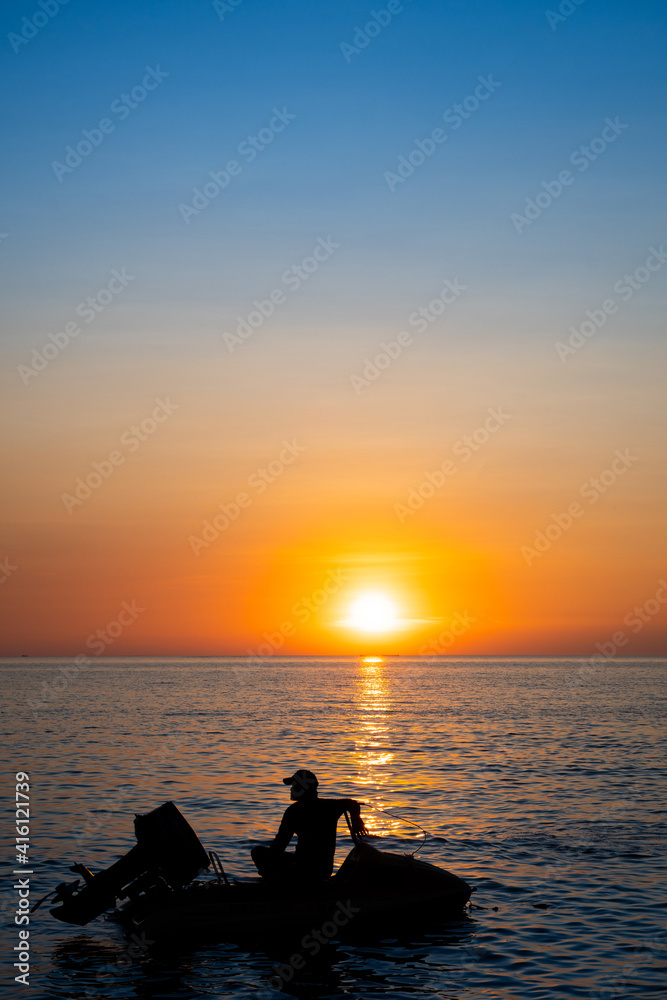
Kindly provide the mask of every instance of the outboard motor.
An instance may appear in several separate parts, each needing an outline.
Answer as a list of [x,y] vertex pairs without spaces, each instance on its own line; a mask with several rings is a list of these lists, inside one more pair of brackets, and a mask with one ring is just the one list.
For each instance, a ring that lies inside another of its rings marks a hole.
[[194,831],[173,803],[168,802],[144,815],[136,815],[134,822],[137,845],[110,867],[94,875],[84,865],[76,864],[70,869],[83,877],[84,882],[62,883],[56,888],[54,902],[61,903],[50,911],[58,920],[83,926],[107,909],[114,907],[117,899],[135,895],[157,883],[175,890],[185,886],[209,866],[209,857]]

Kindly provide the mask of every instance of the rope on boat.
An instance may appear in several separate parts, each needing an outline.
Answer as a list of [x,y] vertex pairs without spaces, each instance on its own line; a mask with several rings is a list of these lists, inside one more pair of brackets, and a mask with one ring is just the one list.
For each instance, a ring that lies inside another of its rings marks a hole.
[[[410,820],[390,811],[381,809],[368,803],[363,804],[377,812],[383,813],[393,818],[417,827],[424,834],[424,839],[412,853],[407,856],[414,857],[420,851],[425,840],[431,835],[419,824],[414,821]],[[353,831],[349,814],[345,810],[345,816],[352,840],[356,844],[361,843],[361,840]]]
[[409,856],[414,857],[421,849],[427,837],[431,836],[422,826],[414,821],[405,818],[397,814],[387,810],[383,810],[373,806],[376,811],[383,813],[391,817],[412,825],[417,827],[424,835],[424,839],[418,846]]

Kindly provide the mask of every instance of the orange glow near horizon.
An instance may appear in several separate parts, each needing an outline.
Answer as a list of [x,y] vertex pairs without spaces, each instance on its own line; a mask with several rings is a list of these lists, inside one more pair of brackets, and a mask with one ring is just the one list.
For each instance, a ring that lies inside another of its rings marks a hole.
[[[309,530],[283,548],[271,547],[262,524],[250,525],[250,514],[234,538],[224,539],[195,561],[169,519],[140,533],[131,524],[114,526],[100,534],[94,522],[69,525],[69,543],[66,550],[35,533],[39,551],[23,555],[21,567],[40,560],[45,572],[32,581],[18,572],[2,592],[6,619],[4,655],[72,655],[90,652],[89,637],[116,619],[124,601],[136,601],[143,610],[134,623],[105,649],[105,655],[401,655],[538,655],[597,652],[593,643],[606,640],[622,624],[624,614],[633,608],[629,594],[642,586],[630,577],[618,578],[615,598],[609,587],[594,589],[590,581],[605,563],[612,578],[613,552],[601,552],[598,564],[580,565],[579,586],[571,586],[572,569],[564,546],[550,555],[551,560],[528,570],[516,559],[516,551],[487,540],[486,552],[481,545],[433,543],[413,528],[408,546],[388,545],[392,533],[364,531],[366,544],[341,526],[336,537],[315,540]],[[50,582],[65,566],[69,588],[54,589]],[[647,644],[654,627],[647,628],[638,640]],[[96,572],[97,564],[106,567],[103,580]],[[122,544],[132,546],[129,564]],[[98,533],[91,553],[91,531]],[[178,547],[168,537],[176,533]]]
[[[336,427],[329,411],[307,428],[312,445],[226,527],[210,527],[222,501],[230,503],[253,469],[273,455],[273,430],[247,400],[230,389],[230,400],[208,397],[203,393],[184,397],[174,416],[75,510],[68,512],[60,500],[93,459],[112,449],[116,425],[130,425],[143,410],[111,412],[86,428],[70,451],[52,444],[78,416],[64,407],[51,434],[5,459],[25,471],[0,502],[5,522],[12,527],[0,550],[16,568],[1,584],[2,656],[94,654],[89,637],[117,620],[124,602],[136,602],[142,612],[106,647],[104,655],[509,655],[592,654],[620,628],[628,633],[627,655],[659,655],[664,649],[666,613],[650,615],[636,634],[623,621],[634,607],[653,600],[662,578],[654,532],[661,515],[651,465],[637,462],[617,484],[528,566],[521,552],[590,475],[600,459],[575,451],[543,454],[530,446],[531,429],[501,431],[485,453],[461,466],[449,483],[401,522],[393,508],[441,457],[443,437],[454,440],[478,418],[472,402],[457,400],[465,415],[444,411],[438,438],[401,443],[395,411],[377,409],[377,444],[370,476],[366,450],[338,444],[355,440],[344,413]],[[247,429],[242,442],[222,440],[215,429],[236,420]],[[57,408],[47,381],[38,406]],[[364,595],[382,596],[384,602],[363,604]],[[194,551],[191,538],[204,539]]]

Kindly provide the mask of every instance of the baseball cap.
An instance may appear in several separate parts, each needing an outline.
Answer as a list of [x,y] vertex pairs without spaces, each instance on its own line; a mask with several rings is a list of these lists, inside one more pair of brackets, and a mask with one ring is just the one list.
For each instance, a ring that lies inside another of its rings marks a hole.
[[282,780],[285,785],[289,785],[296,784],[305,790],[317,787],[319,783],[315,775],[312,771],[305,769],[299,769],[290,777],[283,778]]

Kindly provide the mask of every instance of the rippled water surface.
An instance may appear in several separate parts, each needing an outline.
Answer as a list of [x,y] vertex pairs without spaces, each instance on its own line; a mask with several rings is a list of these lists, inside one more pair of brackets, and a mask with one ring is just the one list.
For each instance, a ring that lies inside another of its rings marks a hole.
[[[279,939],[256,949],[227,943],[132,956],[118,926],[100,919],[82,929],[57,923],[43,907],[30,923],[33,958],[30,989],[12,983],[11,950],[15,942],[11,811],[3,821],[3,977],[10,996],[40,998],[274,998],[450,998],[454,1000],[667,997],[665,882],[665,660],[617,660],[592,670],[583,660],[507,659],[278,659],[250,668],[243,659],[140,659],[102,660],[75,671],[68,660],[1,660],[3,746],[7,749],[6,777],[21,769],[31,776],[33,899],[71,877],[67,867],[78,860],[95,870],[106,866],[134,844],[132,817],[170,799],[177,803],[208,849],[217,849],[229,873],[250,877],[249,848],[274,834],[288,799],[280,779],[302,765],[317,771],[323,795],[360,798],[379,847],[408,852],[420,846],[420,857],[453,871],[476,887],[472,908],[455,923],[436,923],[392,938],[330,943],[281,991],[271,984],[272,970],[291,956]],[[351,846],[341,823],[337,862]]]

